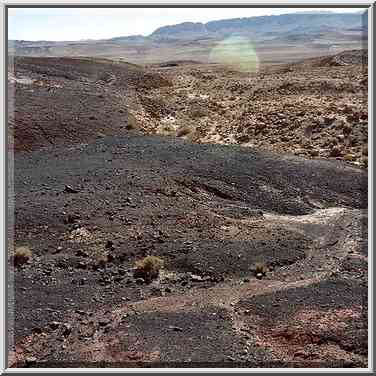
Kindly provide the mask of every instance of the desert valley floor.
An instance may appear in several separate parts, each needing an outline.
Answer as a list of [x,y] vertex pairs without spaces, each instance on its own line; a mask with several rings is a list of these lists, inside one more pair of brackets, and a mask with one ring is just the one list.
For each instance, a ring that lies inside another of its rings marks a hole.
[[[367,367],[367,297],[368,281],[367,208],[368,128],[366,51],[356,50],[319,58],[311,58],[292,63],[261,66],[257,72],[247,73],[217,64],[203,64],[193,61],[172,61],[144,66],[93,58],[14,57],[9,66],[9,203],[10,261],[17,247],[28,247],[33,253],[26,263],[9,268],[10,367],[149,367],[160,366],[203,367]],[[151,283],[134,275],[135,262],[150,254],[161,258],[166,265]],[[265,265],[262,275],[254,271],[257,264]]]

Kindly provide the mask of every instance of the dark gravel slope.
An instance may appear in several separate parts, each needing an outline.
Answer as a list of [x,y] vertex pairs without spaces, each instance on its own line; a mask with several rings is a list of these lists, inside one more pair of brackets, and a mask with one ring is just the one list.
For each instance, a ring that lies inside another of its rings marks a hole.
[[[254,279],[251,269],[256,262],[262,261],[273,271],[304,261],[317,246],[316,242],[329,227],[313,224],[303,231],[293,226],[267,220],[267,215],[303,216],[328,207],[366,208],[367,178],[364,172],[338,161],[310,160],[259,152],[232,146],[190,144],[178,139],[131,134],[120,137],[105,137],[88,144],[77,144],[71,147],[56,147],[15,155],[15,246],[28,245],[33,251],[31,262],[15,270],[15,337],[18,344],[30,333],[39,345],[30,351],[51,364],[73,361],[100,361],[100,357],[81,358],[81,338],[93,321],[103,331],[98,321],[96,311],[110,311],[128,302],[153,302],[152,298],[172,298],[166,306],[173,310],[175,298],[184,300],[185,293],[193,297],[203,290]],[[216,323],[207,320],[219,310],[206,303],[189,313],[170,313],[166,315],[157,312],[127,319],[131,332],[129,346],[136,351],[149,351],[135,359],[165,362],[225,362],[232,358],[240,361],[244,339],[234,332],[232,316],[225,315]],[[148,254],[161,256],[166,262],[166,271],[161,281],[148,285],[142,284],[133,277],[132,269],[135,261]],[[247,360],[263,362],[271,359],[266,347],[253,341]],[[105,357],[110,363],[124,361],[135,355],[119,351],[120,340]],[[269,295],[251,299],[257,306],[252,313],[262,316],[264,311],[256,308],[274,301]],[[172,326],[189,328],[189,336],[181,335],[170,344]],[[111,261],[104,267],[98,267],[97,257],[111,254]],[[111,341],[119,330],[115,327],[104,332],[105,341]],[[322,283],[319,292],[329,289],[335,295],[337,284]],[[321,300],[312,295],[306,308],[310,308]],[[59,321],[59,332],[51,329],[52,321]],[[62,324],[74,327],[66,336]],[[177,354],[177,347],[186,347],[186,354]],[[41,342],[40,333],[52,334]],[[292,297],[299,299],[299,289]],[[308,287],[302,295],[311,294]],[[71,341],[62,347],[66,337]],[[342,292],[346,285],[338,285]],[[201,327],[194,323],[202,320]],[[356,297],[354,305],[360,304]]]

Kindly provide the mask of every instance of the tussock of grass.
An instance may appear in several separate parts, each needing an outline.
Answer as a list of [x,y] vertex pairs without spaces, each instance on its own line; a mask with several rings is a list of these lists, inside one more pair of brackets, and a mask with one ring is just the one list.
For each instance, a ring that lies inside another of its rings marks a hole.
[[22,265],[26,263],[30,260],[32,256],[32,252],[30,249],[30,248],[23,246],[24,247],[19,247],[15,250],[13,258],[14,264],[16,266]]
[[184,126],[180,128],[176,131],[176,136],[178,137],[182,137],[186,136],[190,134],[194,131],[192,127],[188,126]]
[[127,121],[126,129],[129,130],[135,130],[139,129],[139,125],[134,115],[128,112]]
[[167,124],[163,124],[157,128],[157,132],[156,133],[163,136],[170,136],[175,134],[175,128],[171,125]]
[[254,270],[255,275],[262,274],[264,276],[265,276],[268,270],[267,266],[264,263],[258,262],[254,265],[253,271]]
[[153,279],[156,279],[159,275],[160,270],[162,269],[164,265],[164,261],[160,258],[155,256],[146,256],[146,257],[142,259],[137,261],[135,264],[135,268],[134,276],[142,278],[149,282]]

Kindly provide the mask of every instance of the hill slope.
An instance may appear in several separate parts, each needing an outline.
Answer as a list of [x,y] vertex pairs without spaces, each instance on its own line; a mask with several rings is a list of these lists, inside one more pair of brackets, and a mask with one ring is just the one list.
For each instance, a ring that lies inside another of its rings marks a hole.
[[8,91],[14,111],[10,111],[10,143],[14,145],[15,150],[30,150],[54,144],[84,142],[109,134],[124,134],[128,132],[127,128],[132,121],[129,114],[128,106],[134,96],[136,90],[153,88],[170,85],[168,81],[156,73],[147,72],[140,67],[125,63],[117,63],[107,60],[76,58],[46,58],[16,57],[11,61],[8,79]]
[[[243,149],[235,146],[199,145],[153,136],[109,137],[74,148],[56,147],[29,153],[18,153],[15,158],[15,245],[28,245],[33,251],[31,262],[14,270],[15,306],[15,343],[10,356],[11,365],[21,367],[116,366],[268,367],[272,366],[343,367],[365,366],[367,357],[367,238],[364,232],[366,221],[367,176],[363,171],[332,161],[312,161]],[[133,276],[134,262],[149,254],[165,259],[165,271],[153,283],[147,284]],[[269,270],[261,280],[256,279],[253,269],[256,262],[263,262]],[[110,257],[105,265],[99,264],[98,257]],[[65,185],[73,187],[78,193],[65,192]]]

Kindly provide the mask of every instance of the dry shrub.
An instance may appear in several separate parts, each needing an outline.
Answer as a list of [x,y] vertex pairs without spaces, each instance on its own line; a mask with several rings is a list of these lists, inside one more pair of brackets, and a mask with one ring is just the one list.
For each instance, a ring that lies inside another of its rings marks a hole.
[[135,130],[139,129],[139,126],[137,121],[134,115],[128,112],[127,118],[127,122],[126,129],[129,130]]
[[175,132],[175,130],[173,126],[168,124],[163,124],[157,128],[157,134],[164,136],[169,136],[174,134]]
[[194,130],[190,133],[189,133],[186,139],[191,142],[199,142],[200,140],[200,135],[198,131],[196,130]]
[[135,270],[134,275],[137,279],[139,277],[144,279],[144,280],[149,282],[153,279],[156,279],[159,275],[160,270],[162,269],[164,265],[164,261],[160,258],[155,256],[146,256],[146,257],[142,259],[137,261],[135,265],[136,269]]
[[192,133],[195,130],[192,127],[188,126],[183,126],[177,130],[176,135],[178,137],[183,137],[188,135]]
[[19,266],[24,264],[28,262],[31,258],[32,256],[32,252],[28,247],[22,246],[24,247],[19,247],[15,250],[13,258],[14,264],[15,266]]
[[344,160],[351,162],[356,160],[356,155],[352,154],[348,153],[350,154],[346,154],[344,157]]
[[265,276],[268,270],[267,265],[261,262],[257,262],[254,266],[254,272],[256,275],[261,274],[264,276]]

